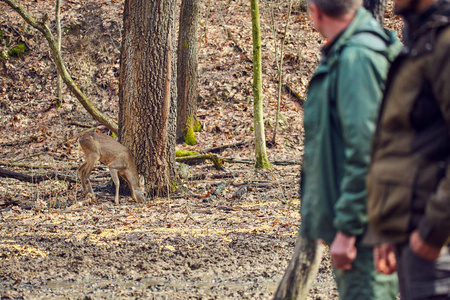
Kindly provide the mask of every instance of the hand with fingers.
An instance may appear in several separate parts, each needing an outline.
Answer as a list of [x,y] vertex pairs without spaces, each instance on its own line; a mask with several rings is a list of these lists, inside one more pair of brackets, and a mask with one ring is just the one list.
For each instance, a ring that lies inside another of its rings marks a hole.
[[332,263],[335,268],[345,270],[350,270],[352,267],[352,263],[356,258],[357,254],[357,250],[355,246],[356,238],[353,236],[348,236],[342,233],[343,232],[338,232],[330,248],[330,252],[331,258]]
[[386,243],[376,246],[374,249],[374,263],[375,269],[382,273],[387,275],[395,272],[396,268],[396,259],[393,245]]
[[415,254],[423,259],[430,261],[436,260],[440,255],[441,251],[441,248],[436,247],[427,243],[427,242],[423,240],[418,231],[414,231],[410,236],[409,244],[411,249]]

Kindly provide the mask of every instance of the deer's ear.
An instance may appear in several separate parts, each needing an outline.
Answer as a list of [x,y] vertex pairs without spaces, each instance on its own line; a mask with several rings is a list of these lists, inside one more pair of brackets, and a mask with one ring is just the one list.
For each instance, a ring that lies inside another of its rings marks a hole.
[[146,185],[145,184],[145,180],[144,176],[140,175],[139,174],[140,183],[138,183],[142,186]]

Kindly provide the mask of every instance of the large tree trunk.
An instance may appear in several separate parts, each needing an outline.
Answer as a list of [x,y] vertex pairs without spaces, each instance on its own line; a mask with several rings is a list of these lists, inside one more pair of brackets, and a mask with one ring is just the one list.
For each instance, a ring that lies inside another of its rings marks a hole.
[[284,299],[282,300],[293,299],[306,299],[312,284],[312,283],[316,276],[320,265],[323,249],[323,245],[316,242],[316,241],[303,238],[300,234],[298,234],[293,256],[273,298],[277,300]]
[[384,21],[385,8],[386,4],[386,0],[364,0],[364,7],[371,12],[376,20],[382,25],[383,25]]
[[178,98],[177,103],[177,140],[181,139],[186,135],[185,141],[189,144],[195,144],[196,140],[194,134],[195,129],[199,126],[196,116],[197,110],[198,88],[198,82],[197,78],[198,72],[198,50],[197,37],[199,13],[200,0],[182,0],[180,15],[178,46],[177,77]]
[[262,82],[261,44],[260,25],[259,0],[251,0],[252,33],[253,37],[253,78],[254,116],[255,147],[255,166],[258,168],[270,168],[270,163],[267,156],[265,136],[263,114],[263,105]]
[[140,174],[144,175],[150,196],[166,196],[173,187],[175,171],[176,87],[174,78],[175,74],[173,37],[174,33],[174,16],[176,5],[176,0],[126,0],[124,8],[124,27],[121,58],[119,102],[119,130],[121,142],[131,150]]

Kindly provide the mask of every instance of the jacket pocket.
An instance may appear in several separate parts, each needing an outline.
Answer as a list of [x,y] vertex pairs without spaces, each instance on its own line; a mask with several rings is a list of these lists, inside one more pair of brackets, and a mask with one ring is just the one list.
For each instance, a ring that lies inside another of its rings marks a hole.
[[402,164],[384,164],[384,166],[378,166],[374,165],[369,174],[367,183],[368,193],[368,217],[372,227],[379,232],[386,233],[391,236],[407,232],[411,218],[411,209],[415,179],[417,173],[417,169],[414,164],[404,165],[407,168],[402,168]]

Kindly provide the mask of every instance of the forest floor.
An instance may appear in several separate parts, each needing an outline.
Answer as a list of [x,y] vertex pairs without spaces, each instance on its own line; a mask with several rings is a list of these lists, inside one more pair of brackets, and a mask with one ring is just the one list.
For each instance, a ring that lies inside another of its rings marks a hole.
[[[0,178],[0,299],[271,299],[291,257],[300,221],[298,190],[303,147],[302,104],[309,79],[316,68],[324,40],[313,29],[306,12],[301,9],[300,1],[293,1],[294,5],[288,28],[284,51],[283,79],[299,97],[284,93],[276,142],[268,148],[269,160],[289,163],[275,166],[269,171],[257,170],[250,164],[226,163],[225,170],[218,171],[208,162],[188,166],[186,175],[171,198],[157,198],[138,205],[128,196],[122,196],[120,205],[114,206],[107,168],[99,165],[91,176],[98,201],[82,201],[82,191],[75,172],[83,160],[76,141],[79,134],[92,128],[107,133],[103,127],[96,124],[67,89],[63,90],[64,102],[61,108],[55,109],[56,72],[45,40],[4,3],[0,1],[0,48],[2,58],[21,41],[29,50],[18,56],[0,60],[0,168],[34,176],[41,175],[50,178],[39,183],[31,183],[11,178]],[[242,0],[206,0],[202,2],[199,38],[199,118],[204,129],[197,134],[198,145],[177,145],[177,149],[198,151],[241,142],[246,144],[223,149],[218,155],[236,159],[253,160],[252,67],[251,20],[249,2]],[[76,82],[102,112],[117,120],[118,112],[118,83],[123,1],[95,0],[62,1],[63,57]],[[274,6],[276,33],[271,30],[268,2],[261,2],[261,9],[266,138],[270,142],[273,136],[277,91],[277,68],[275,62],[275,43],[279,46],[287,13],[286,4]],[[327,254],[325,254],[316,280],[309,299],[338,299]],[[53,0],[28,0],[19,2],[38,19],[45,13],[53,20]],[[386,15],[386,26],[399,31],[402,22],[392,15],[390,0]],[[66,180],[56,180],[56,175],[68,176]],[[207,198],[223,188],[215,197]]]

